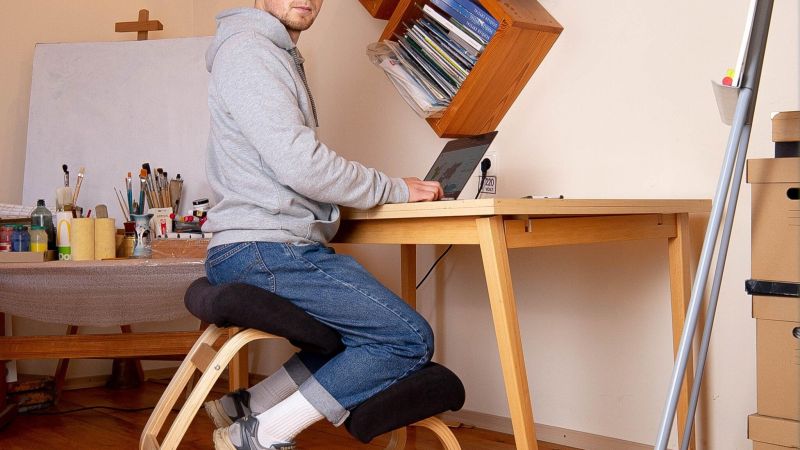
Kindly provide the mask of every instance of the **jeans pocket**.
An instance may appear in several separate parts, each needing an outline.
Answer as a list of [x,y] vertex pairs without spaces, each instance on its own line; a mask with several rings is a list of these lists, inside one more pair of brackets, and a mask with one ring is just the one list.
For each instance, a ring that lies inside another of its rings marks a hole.
[[207,251],[206,266],[208,268],[213,268],[226,260],[234,256],[252,244],[248,242],[239,242],[237,243],[231,243],[213,247]]
[[214,285],[240,282],[260,287],[274,292],[274,276],[264,262],[259,250],[259,244],[254,242],[235,243],[214,253],[210,254],[205,266],[208,279]]

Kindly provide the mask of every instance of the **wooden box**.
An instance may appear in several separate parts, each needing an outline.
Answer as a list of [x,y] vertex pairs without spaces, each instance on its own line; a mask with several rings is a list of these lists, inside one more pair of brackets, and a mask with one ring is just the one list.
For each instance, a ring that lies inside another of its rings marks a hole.
[[400,0],[360,0],[360,2],[373,17],[384,20],[389,19],[396,8]]
[[208,239],[156,239],[152,241],[152,259],[169,258],[205,258],[209,241]]
[[[553,45],[563,29],[557,21],[535,0],[480,0],[480,4],[499,22],[499,27],[450,104],[441,117],[428,119],[429,124],[440,137],[456,137],[473,136],[494,131]],[[406,25],[423,15],[417,5],[427,4],[427,0],[400,0],[391,16],[380,40],[396,40],[396,35],[404,34]]]

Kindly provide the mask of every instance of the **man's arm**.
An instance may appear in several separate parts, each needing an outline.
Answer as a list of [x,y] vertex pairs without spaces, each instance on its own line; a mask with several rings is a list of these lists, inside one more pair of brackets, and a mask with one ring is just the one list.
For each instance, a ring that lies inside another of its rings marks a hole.
[[317,140],[315,131],[307,126],[296,95],[294,78],[284,63],[263,50],[257,52],[256,36],[243,37],[251,42],[228,42],[220,50],[215,58],[213,79],[226,107],[247,139],[257,150],[263,162],[274,172],[276,180],[302,195],[317,201],[367,209],[378,204],[438,198],[429,182],[405,182],[342,157]]

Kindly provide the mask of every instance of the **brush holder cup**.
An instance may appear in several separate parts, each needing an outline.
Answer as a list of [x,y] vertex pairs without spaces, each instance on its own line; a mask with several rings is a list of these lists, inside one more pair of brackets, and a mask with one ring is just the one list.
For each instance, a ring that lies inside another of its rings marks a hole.
[[148,258],[152,256],[152,233],[150,229],[150,221],[154,214],[131,214],[130,216],[135,224],[135,240],[132,257],[137,258]]

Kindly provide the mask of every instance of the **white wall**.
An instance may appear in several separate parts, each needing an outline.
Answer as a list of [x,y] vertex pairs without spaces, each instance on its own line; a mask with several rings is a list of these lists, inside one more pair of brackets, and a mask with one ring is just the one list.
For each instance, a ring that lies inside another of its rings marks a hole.
[[[719,122],[708,80],[720,78],[736,59],[747,0],[695,2],[571,1],[542,0],[566,29],[503,121],[494,147],[498,153],[499,194],[507,198],[540,193],[562,193],[571,198],[711,198],[729,129]],[[665,244],[651,241],[566,248],[513,251],[511,261],[536,422],[645,443],[654,442],[671,369],[671,336]],[[357,1],[327,1],[316,25],[299,40],[320,114],[322,139],[342,154],[397,176],[423,175],[444,143],[406,107],[384,76],[367,61],[363,48],[379,36],[385,22],[371,19]],[[456,247],[419,293],[419,308],[437,330],[437,358],[460,375],[468,392],[465,409],[503,416],[508,414],[479,256],[476,248]],[[749,188],[743,189],[715,328],[703,399],[700,435],[701,448],[724,450],[751,448],[746,436],[746,415],[755,411],[754,326],[742,281],[749,276]],[[770,157],[769,111],[800,109],[798,84],[800,9],[795,0],[777,0],[752,137],[750,157]],[[32,47],[3,47],[0,54],[15,64],[0,77],[8,87],[0,102],[13,120],[7,129],[0,129],[0,154],[5,162],[0,169],[0,201],[19,201],[19,191],[13,174],[23,168],[25,116],[30,63],[24,56]],[[86,36],[81,27],[54,28],[31,8],[5,16],[13,36],[34,28],[29,42],[114,39],[112,32]],[[213,13],[224,7],[248,5],[249,0],[194,0],[192,15],[171,19],[181,25],[169,35],[201,35],[213,32]],[[395,247],[349,248],[391,288],[399,287],[398,252]],[[115,6],[92,20],[103,24],[136,15],[120,2],[109,2]],[[177,17],[172,2],[146,1],[155,18]],[[424,248],[419,250],[420,277],[442,248]],[[256,362],[257,371],[266,372],[277,362],[261,355]],[[106,2],[83,1],[71,11],[80,13]],[[74,2],[56,2],[54,8],[65,13]],[[28,324],[26,331],[46,328]]]
[[[729,129],[720,123],[709,81],[720,79],[736,59],[748,2],[744,0],[697,2],[582,1],[564,2],[547,0],[542,2],[566,30],[500,125],[496,143],[500,196],[511,197],[542,193],[562,193],[571,198],[712,198]],[[635,242],[568,248],[513,251],[511,261],[536,422],[650,444],[654,443],[672,366],[672,345],[665,243]],[[385,23],[370,19],[356,2],[327,2],[316,25],[299,39],[320,113],[322,138],[338,152],[398,176],[423,175],[444,143],[399,99],[387,79],[363,57],[365,45],[378,37]],[[742,283],[749,275],[749,187],[742,191],[719,307],[702,402],[699,439],[704,449],[750,449],[746,434],[746,416],[755,411],[754,324]],[[460,375],[468,390],[466,409],[499,415],[508,414],[486,292],[477,248],[457,247],[419,293],[420,310],[431,320],[437,332],[437,357]],[[798,83],[800,10],[796,1],[777,0],[751,142],[750,157],[771,157],[769,111],[800,109]],[[398,287],[396,247],[381,251],[356,249],[362,260],[391,287]],[[424,248],[419,259],[420,277],[434,258],[433,249]],[[697,249],[702,241],[702,227],[695,236]]]

